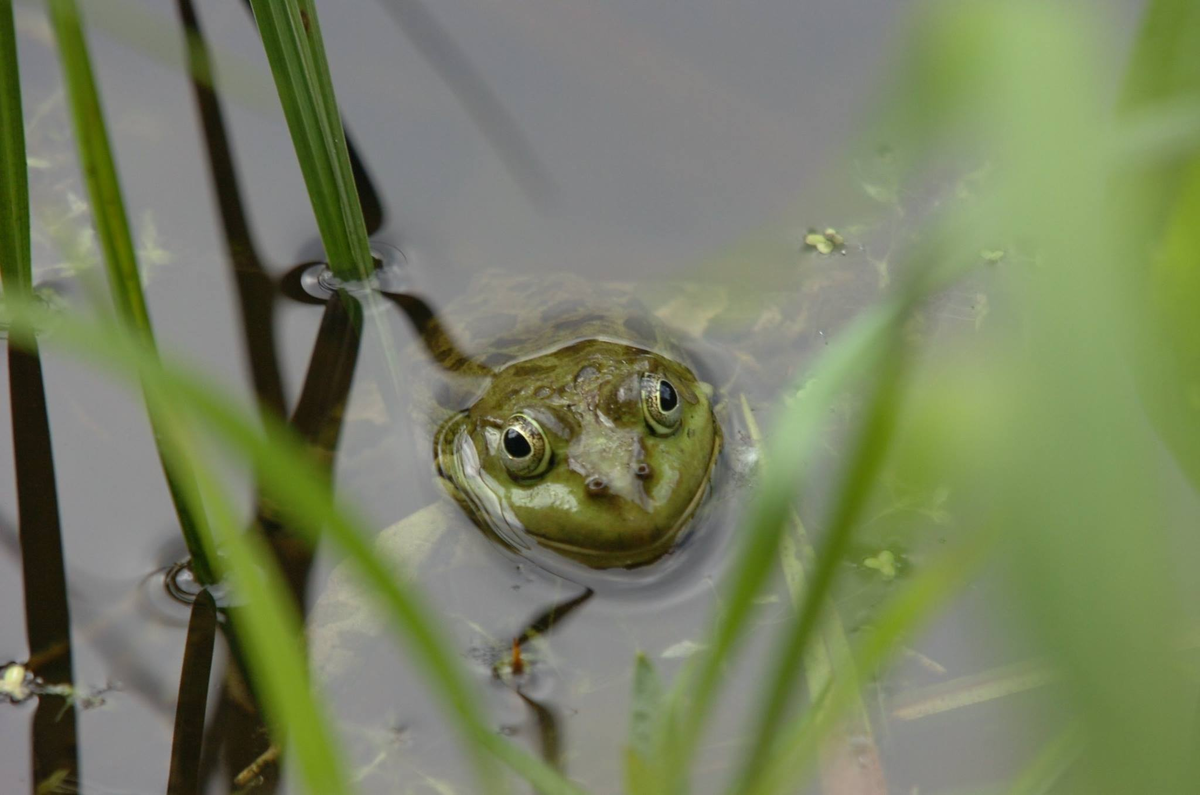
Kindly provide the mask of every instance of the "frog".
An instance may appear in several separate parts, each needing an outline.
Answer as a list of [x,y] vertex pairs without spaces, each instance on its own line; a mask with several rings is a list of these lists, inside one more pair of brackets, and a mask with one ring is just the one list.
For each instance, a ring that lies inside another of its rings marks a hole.
[[[690,356],[669,329],[628,290],[590,286],[576,276],[522,279],[494,275],[483,278],[473,297],[452,306],[446,316],[470,319],[455,332],[441,324],[422,335],[432,363],[456,381],[455,389],[442,389],[431,436],[436,474],[446,491],[479,528],[512,550],[529,551],[535,547],[595,569],[630,568],[651,564],[669,552],[685,534],[705,498],[724,440],[712,403],[713,387],[697,376]],[[532,306],[524,314],[497,312],[496,306]],[[463,353],[467,344],[478,346],[478,353]]]
[[[415,452],[444,496],[386,528],[375,539],[376,552],[405,580],[419,576],[436,552],[473,524],[501,553],[532,564],[531,569],[594,587],[586,574],[650,569],[686,546],[710,500],[727,442],[717,401],[721,391],[688,344],[697,342],[653,312],[633,285],[592,282],[572,274],[518,276],[498,271],[481,274],[467,291],[437,312],[410,296],[393,296],[415,328],[414,341],[404,352]],[[309,640],[318,674],[328,682],[352,671],[354,651],[382,633],[382,624],[351,565],[341,564],[331,573],[309,619]]]

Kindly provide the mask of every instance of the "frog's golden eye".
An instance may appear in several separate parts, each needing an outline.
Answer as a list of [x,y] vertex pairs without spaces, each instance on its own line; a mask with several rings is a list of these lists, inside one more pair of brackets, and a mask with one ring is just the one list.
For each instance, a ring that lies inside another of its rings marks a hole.
[[657,374],[648,373],[643,375],[641,389],[643,414],[648,425],[655,434],[665,436],[672,434],[679,428],[682,417],[682,404],[677,390],[669,380]]
[[507,422],[502,433],[500,457],[502,462],[511,475],[517,478],[533,478],[545,472],[549,464],[551,456],[551,449],[545,434],[537,422],[524,414],[514,414]]

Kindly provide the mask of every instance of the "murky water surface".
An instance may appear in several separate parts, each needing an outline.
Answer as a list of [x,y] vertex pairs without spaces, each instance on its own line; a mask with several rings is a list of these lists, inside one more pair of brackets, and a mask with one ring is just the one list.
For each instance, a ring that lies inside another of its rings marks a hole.
[[[804,229],[861,220],[826,202],[834,158],[868,100],[906,4],[867,0],[764,3],[745,8],[708,0],[687,4],[569,0],[454,1],[431,4],[440,34],[417,19],[418,48],[398,24],[390,2],[322,5],[322,25],[344,117],[381,205],[374,239],[404,252],[399,284],[443,308],[469,290],[472,276],[492,268],[521,274],[563,271],[628,284],[660,308],[690,283],[718,289],[746,273],[712,261],[754,228],[783,227],[775,243],[797,269],[784,291],[824,295],[802,333],[785,336],[786,315],[750,317],[782,342],[743,350],[734,334],[693,347],[706,378],[744,385],[763,424],[782,375],[797,376],[848,317],[876,294],[894,235],[883,223],[848,241],[846,256],[803,253]],[[669,677],[703,639],[721,600],[718,584],[731,552],[753,452],[737,394],[720,395],[727,442],[708,503],[691,539],[665,560],[643,570],[558,578],[497,549],[465,520],[440,538],[416,575],[485,695],[495,726],[562,764],[596,793],[621,792],[632,660],[640,649]],[[185,556],[139,398],[102,375],[45,349],[43,354],[65,546],[76,683],[85,694],[113,688],[77,719],[82,792],[164,792],[188,609],[165,594],[162,573]],[[249,400],[253,394],[242,317],[193,91],[186,74],[93,29],[91,40],[161,348],[185,358]],[[305,193],[250,19],[238,3],[203,4],[201,22],[232,92],[221,100],[249,235],[261,266],[274,280],[320,255]],[[389,305],[370,315],[335,467],[338,482],[378,527],[386,527],[439,498],[425,440],[411,423],[411,326]],[[467,792],[472,788],[452,733],[391,641],[362,644],[330,685],[367,792]],[[35,207],[37,272],[74,300],[85,301],[104,284],[90,236],[48,29],[36,8],[18,8]],[[1029,751],[989,718],[965,711],[951,718],[882,722],[878,738],[894,792],[928,792],[1005,775]],[[943,493],[910,494],[888,483],[902,521],[880,520],[847,563],[841,608],[851,632],[899,575],[952,528]],[[744,674],[731,681],[695,771],[698,792],[715,791],[738,755],[771,628],[791,615],[783,583],[758,609],[743,651]],[[244,696],[219,642],[203,760],[210,793],[230,791],[229,779],[266,747],[255,726],[241,726]],[[1018,651],[967,620],[936,627],[901,666],[896,686],[933,683],[1016,659]],[[28,659],[11,456],[0,459],[0,662]],[[295,405],[323,309],[280,296],[272,319],[257,314],[256,340],[273,323],[285,405]],[[28,790],[32,703],[0,706],[0,775],[5,793]],[[949,296],[928,318],[927,333],[970,334],[988,312],[986,285]],[[526,646],[528,672],[517,686],[492,673],[530,622],[583,593],[583,582],[596,592]],[[438,61],[440,35],[448,34],[491,89],[481,100],[479,85]],[[309,575],[309,604],[315,604],[338,557],[323,549]],[[179,35],[174,2],[137,3]],[[818,474],[804,517],[817,521],[826,474]],[[292,791],[269,774],[245,792]],[[770,366],[741,373],[741,355],[760,356]],[[251,515],[251,485],[239,480],[247,516]],[[10,449],[9,424],[0,422],[0,450]]]

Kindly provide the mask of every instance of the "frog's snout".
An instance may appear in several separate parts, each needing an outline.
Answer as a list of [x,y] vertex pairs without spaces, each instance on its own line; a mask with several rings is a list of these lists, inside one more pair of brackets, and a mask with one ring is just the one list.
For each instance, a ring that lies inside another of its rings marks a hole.
[[[601,475],[593,475],[585,480],[585,487],[589,495],[600,497],[610,493],[610,484],[612,480]],[[639,481],[645,481],[651,478],[653,474],[653,470],[649,463],[641,461],[631,467],[632,477]],[[638,485],[630,481],[629,486],[635,487]],[[627,477],[621,480],[628,480]],[[642,488],[637,491],[644,491]]]
[[631,466],[628,474],[617,477],[594,474],[585,479],[584,484],[587,494],[594,497],[602,497],[615,494],[647,509],[645,489],[642,482],[647,480],[654,474],[650,464],[643,461]]
[[594,469],[583,478],[584,491],[588,497],[598,500],[618,499],[633,504],[649,514],[653,509],[652,501],[647,493],[642,479],[637,473],[639,469],[638,464],[631,464],[627,466],[607,467],[600,470]]

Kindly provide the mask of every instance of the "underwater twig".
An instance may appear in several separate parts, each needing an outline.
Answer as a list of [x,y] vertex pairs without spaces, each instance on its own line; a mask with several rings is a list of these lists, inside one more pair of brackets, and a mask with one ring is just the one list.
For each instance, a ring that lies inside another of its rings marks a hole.
[[247,787],[270,765],[276,764],[280,756],[281,751],[279,745],[273,743],[249,765],[235,776],[234,785],[238,787]]
[[900,694],[891,700],[890,716],[895,719],[909,721],[958,709],[963,707],[986,702],[1050,685],[1061,680],[1061,675],[1044,663],[1033,661],[1009,665],[972,675],[957,678],[928,687]]

